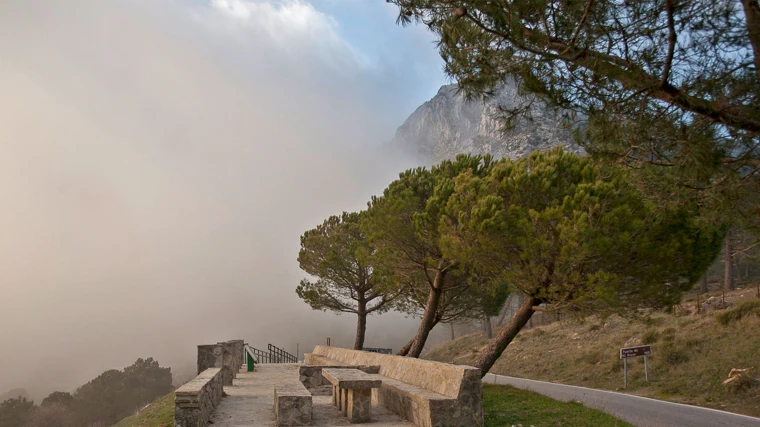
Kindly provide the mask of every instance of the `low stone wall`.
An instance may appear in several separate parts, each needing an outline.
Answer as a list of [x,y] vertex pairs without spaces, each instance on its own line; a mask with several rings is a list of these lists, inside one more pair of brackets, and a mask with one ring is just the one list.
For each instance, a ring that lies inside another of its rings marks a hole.
[[222,368],[210,368],[205,370],[194,379],[178,388],[175,392],[175,427],[203,427],[207,426],[210,417],[223,396],[223,383]]
[[[483,426],[482,397],[482,383],[479,369],[467,366],[453,365],[407,357],[359,351],[327,346],[317,346],[311,354],[305,355],[305,361],[310,364],[368,366],[380,366],[379,374],[395,381],[385,381],[380,389],[373,393],[373,400],[421,426]],[[423,392],[431,391],[438,395]]]

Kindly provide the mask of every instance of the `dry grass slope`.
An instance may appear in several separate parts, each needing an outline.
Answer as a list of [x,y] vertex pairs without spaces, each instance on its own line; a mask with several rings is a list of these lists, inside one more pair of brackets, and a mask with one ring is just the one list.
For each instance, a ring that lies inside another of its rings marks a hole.
[[[491,372],[518,377],[617,391],[623,391],[623,362],[618,358],[620,347],[641,344],[652,344],[653,354],[649,359],[650,381],[646,384],[642,357],[629,361],[629,393],[671,401],[709,407],[760,417],[760,387],[750,385],[736,390],[725,387],[722,383],[733,368],[750,368],[753,376],[760,376],[760,305],[756,301],[753,290],[748,289],[731,295],[736,304],[733,309],[694,316],[677,316],[656,313],[648,322],[634,321],[614,317],[602,322],[591,317],[584,322],[565,321],[521,332],[494,366]],[[472,364],[477,354],[486,343],[484,335],[480,333],[465,336],[437,347],[422,357],[449,363]]]

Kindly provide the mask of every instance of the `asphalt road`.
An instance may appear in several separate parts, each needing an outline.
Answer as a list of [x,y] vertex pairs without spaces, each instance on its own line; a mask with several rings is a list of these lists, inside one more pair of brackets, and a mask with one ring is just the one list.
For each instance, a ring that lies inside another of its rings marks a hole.
[[604,411],[639,427],[760,427],[760,418],[751,417],[718,410],[670,402],[613,392],[518,378],[499,375],[489,373],[482,380],[487,383],[509,385],[519,388],[533,391],[561,401],[578,401],[589,407]]

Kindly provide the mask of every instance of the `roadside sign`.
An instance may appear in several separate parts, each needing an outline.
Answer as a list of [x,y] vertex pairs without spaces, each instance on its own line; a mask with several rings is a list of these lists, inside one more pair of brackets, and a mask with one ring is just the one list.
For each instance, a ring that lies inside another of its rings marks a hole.
[[620,348],[620,359],[623,359],[635,357],[646,356],[651,355],[651,345],[643,345],[639,346],[624,348]]
[[628,378],[628,372],[627,359],[637,357],[644,356],[644,362],[645,378],[647,383],[649,378],[648,371],[647,356],[651,355],[652,351],[651,349],[651,345],[642,345],[638,346],[623,348],[620,349],[620,359],[624,360],[624,386],[627,390]]

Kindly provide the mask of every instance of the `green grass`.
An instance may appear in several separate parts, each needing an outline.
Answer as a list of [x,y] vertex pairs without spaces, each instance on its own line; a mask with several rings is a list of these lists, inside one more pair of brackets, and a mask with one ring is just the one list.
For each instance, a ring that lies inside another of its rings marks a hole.
[[137,415],[128,417],[122,420],[112,427],[174,427],[174,393],[171,393],[155,401]]
[[533,392],[518,389],[508,386],[483,384],[483,404],[485,423],[485,427],[508,426],[521,424],[525,426],[564,426],[568,427],[579,426],[594,426],[598,427],[609,426],[622,427],[632,425],[603,412],[589,408],[577,402],[560,402]]

